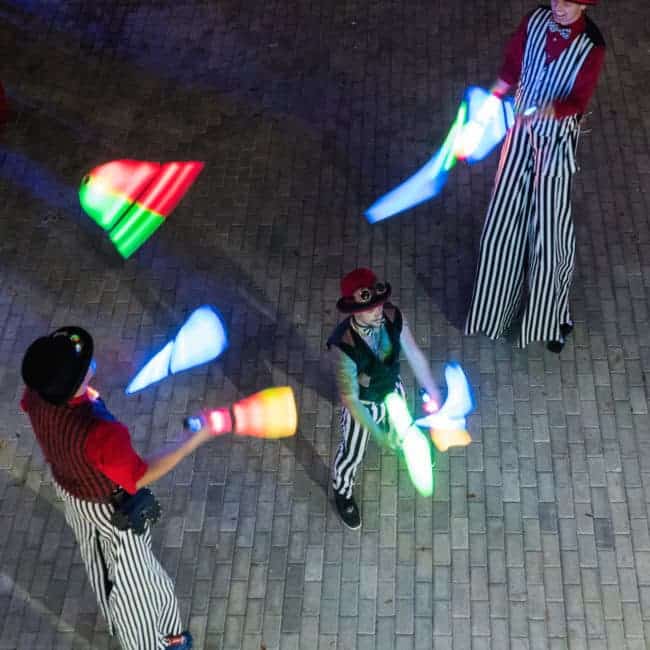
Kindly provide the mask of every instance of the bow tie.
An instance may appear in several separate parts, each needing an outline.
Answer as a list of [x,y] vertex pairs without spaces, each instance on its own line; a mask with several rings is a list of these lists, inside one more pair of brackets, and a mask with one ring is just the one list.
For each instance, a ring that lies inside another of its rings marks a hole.
[[380,327],[374,328],[376,327],[362,325],[355,320],[357,319],[353,319],[353,323],[356,330],[360,334],[364,337],[367,337],[375,335],[380,331]]
[[548,27],[548,28],[551,33],[556,32],[560,34],[564,39],[568,39],[571,34],[571,28],[563,28],[559,25],[553,21],[550,21]]

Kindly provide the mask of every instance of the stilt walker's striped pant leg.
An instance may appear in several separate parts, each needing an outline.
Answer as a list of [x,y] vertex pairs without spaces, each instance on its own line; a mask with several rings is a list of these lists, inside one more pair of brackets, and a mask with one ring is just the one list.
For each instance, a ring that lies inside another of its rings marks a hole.
[[170,634],[180,634],[183,628],[173,583],[152,552],[149,526],[141,537],[130,531],[115,531],[119,541],[116,557],[115,570],[116,587],[112,591],[109,598],[110,611],[122,624],[116,624],[117,633],[123,648],[130,650],[142,649],[157,650],[164,648],[163,637]]
[[508,327],[520,303],[525,277],[525,262],[529,217],[533,204],[533,191],[534,153],[526,128],[515,127],[508,134],[502,150],[493,193],[488,210],[480,244],[479,258],[472,299],[465,326],[465,333],[469,335],[480,331],[492,338],[499,338]]
[[[554,177],[538,173],[535,180],[535,210],[531,227],[531,238],[529,254],[529,297],[523,316],[520,340],[522,347],[533,341],[546,341],[561,340],[560,324],[571,323],[569,307],[569,295],[575,263],[575,238],[570,199],[572,174],[568,171]],[[547,158],[540,154],[540,159]]]
[[141,537],[130,531],[119,531],[109,522],[113,506],[79,500],[59,488],[58,492],[64,501],[66,518],[77,539],[91,585],[96,594],[100,608],[108,622],[111,633],[115,632],[124,650],[161,650],[165,647],[163,637],[170,634],[179,634],[183,629],[173,583],[152,552],[149,527]]
[[[340,420],[341,438],[332,469],[333,490],[337,494],[343,495],[347,498],[351,497],[357,471],[364,457],[369,437],[369,431],[358,424],[347,409],[343,407]],[[372,402],[363,402],[375,422],[385,427],[387,423],[387,414],[385,405]],[[404,398],[405,392],[401,382],[396,385],[395,390]]]

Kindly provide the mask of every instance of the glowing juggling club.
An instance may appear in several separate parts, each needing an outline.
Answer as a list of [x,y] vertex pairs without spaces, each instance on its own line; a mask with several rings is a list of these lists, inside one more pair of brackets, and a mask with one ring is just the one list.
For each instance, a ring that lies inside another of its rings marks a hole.
[[418,492],[424,496],[431,496],[434,491],[434,485],[433,468],[431,454],[431,447],[424,434],[415,424],[405,401],[399,394],[392,392],[385,397],[385,404],[390,424],[396,433],[400,447],[403,453],[410,478]]
[[449,173],[459,158],[469,163],[484,159],[503,138],[514,122],[514,110],[511,100],[501,100],[487,91],[477,87],[470,87],[466,92],[458,110],[454,121],[442,146],[423,167],[396,188],[379,199],[364,213],[370,223],[376,223],[417,205],[434,197],[441,191],[445,184]]
[[471,437],[466,428],[466,416],[474,409],[474,404],[471,389],[464,373],[459,364],[451,363],[445,367],[445,377],[448,389],[447,398],[442,406],[438,411],[416,421],[417,426],[429,428],[432,440],[439,451],[444,452],[450,447],[457,446],[466,446],[471,443]]
[[126,259],[140,247],[165,220],[178,204],[204,167],[201,161],[159,163],[124,159],[109,162],[93,169],[83,178],[79,192],[80,202],[86,213],[100,226],[109,232],[109,237],[121,255]]
[[370,223],[376,223],[417,205],[434,197],[442,190],[447,179],[448,173],[453,167],[456,161],[453,152],[454,143],[466,119],[467,104],[463,101],[460,106],[454,122],[442,146],[421,169],[394,189],[376,201],[364,214]]
[[231,406],[205,410],[197,415],[185,418],[184,425],[186,429],[195,432],[207,425],[215,436],[232,432],[238,435],[269,439],[275,439],[293,436],[297,429],[297,411],[293,390],[288,386],[268,388],[241,400]]
[[218,312],[211,306],[205,305],[195,310],[181,328],[175,338],[167,343],[137,374],[131,381],[125,391],[127,396],[167,377],[170,373],[175,374],[210,361],[218,357],[228,347],[228,340],[224,324]]

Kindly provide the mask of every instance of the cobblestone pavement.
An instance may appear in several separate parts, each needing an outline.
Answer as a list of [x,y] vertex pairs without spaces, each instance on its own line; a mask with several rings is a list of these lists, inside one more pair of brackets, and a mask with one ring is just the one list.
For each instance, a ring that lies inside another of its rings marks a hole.
[[[646,0],[605,1],[593,13],[610,46],[606,66],[580,150],[582,167],[574,191],[579,266],[573,296],[576,333],[559,358],[536,344],[523,351],[458,331],[468,302],[482,220],[495,172],[495,156],[477,166],[456,168],[442,197],[390,222],[369,227],[361,210],[425,160],[447,130],[463,89],[470,83],[489,84],[495,73],[503,41],[532,2],[307,0],[61,2],[28,0],[0,3],[0,75],[16,115],[0,137],[0,648],[113,648],[29,425],[18,409],[20,356],[33,337],[71,321],[88,327],[98,340],[99,387],[114,412],[129,425],[141,453],[174,437],[184,414],[204,404],[222,404],[270,384],[290,383],[300,399],[300,433],[293,441],[269,442],[225,437],[204,448],[156,486],[166,515],[153,535],[157,552],[173,577],[198,649],[309,649],[641,649],[650,646],[650,426],[647,403],[650,374],[650,155],[650,37]],[[337,320],[338,278],[357,264],[370,264],[391,283],[439,377],[446,359],[461,360],[475,385],[478,408],[471,421],[474,443],[441,459],[434,499],[417,498],[395,456],[370,447],[358,491],[365,520],[361,532],[344,531],[327,499],[327,470],[338,438],[337,411],[323,342]],[[76,191],[81,177],[96,164],[123,157],[151,160],[202,159],[207,168],[166,224],[127,262],[118,257],[104,233],[80,210]],[[223,311],[233,343],[222,359],[127,399],[122,389],[143,361],[177,328],[189,311],[207,301]]]

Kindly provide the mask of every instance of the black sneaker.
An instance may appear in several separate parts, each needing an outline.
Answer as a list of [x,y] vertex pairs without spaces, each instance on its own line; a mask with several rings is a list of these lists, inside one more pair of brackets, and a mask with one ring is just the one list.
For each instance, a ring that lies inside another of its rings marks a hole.
[[550,351],[554,353],[559,354],[561,353],[564,346],[564,341],[550,341],[546,344],[546,348]]
[[574,328],[573,324],[565,323],[564,323],[560,325],[560,329],[563,339],[565,339],[570,335]]
[[357,529],[361,527],[361,519],[358,507],[353,497],[348,499],[344,495],[336,494],[335,497],[335,502],[337,510],[344,524],[349,528],[353,530]]
[[177,635],[168,635],[163,640],[166,648],[170,648],[174,650],[191,650],[193,646],[193,640],[189,631],[185,631]]
[[559,341],[551,341],[546,344],[547,349],[553,353],[560,354],[566,342],[567,337],[572,333],[573,329],[573,324],[568,323],[564,323],[560,325],[560,331],[562,339]]

